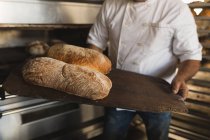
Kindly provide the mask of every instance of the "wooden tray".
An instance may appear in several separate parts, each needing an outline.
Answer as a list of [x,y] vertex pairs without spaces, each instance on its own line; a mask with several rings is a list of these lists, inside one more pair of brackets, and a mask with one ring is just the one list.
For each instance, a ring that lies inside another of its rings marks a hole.
[[165,81],[161,79],[143,75],[125,71],[115,69],[108,75],[113,82],[113,86],[111,90],[109,95],[105,98],[101,100],[97,100],[95,101],[72,95],[52,89],[39,86],[32,85],[25,82],[22,77],[21,72],[21,66],[11,73],[4,82],[3,85],[4,90],[11,94],[15,94],[15,95],[31,97],[49,99],[51,100],[70,101],[77,103],[88,104],[110,107],[115,107],[134,110],[142,111],[157,112],[166,112],[170,111],[177,112],[187,112],[187,108],[182,100],[179,100],[179,96],[172,94],[170,85]]

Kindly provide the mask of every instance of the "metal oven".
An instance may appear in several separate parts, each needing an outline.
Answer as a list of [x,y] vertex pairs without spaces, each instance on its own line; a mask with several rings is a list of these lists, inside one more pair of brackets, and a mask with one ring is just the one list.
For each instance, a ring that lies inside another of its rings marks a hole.
[[[89,29],[95,18],[102,2],[99,0],[68,1],[70,0],[59,1],[51,0],[52,1],[38,0],[29,1],[25,0],[2,0],[0,3],[0,93],[1,97],[0,104],[0,140],[23,140],[50,139],[54,140],[75,139],[90,139],[102,133],[103,117],[103,107],[80,104],[73,103],[66,101],[64,102],[33,98],[23,97],[8,94],[2,89],[1,85],[4,80],[12,69],[24,62],[27,58],[31,57],[26,51],[26,46],[32,41],[39,40],[50,44],[50,41],[54,39],[63,41],[67,43],[86,47],[86,39]],[[87,10],[93,13],[91,14],[86,13]]]

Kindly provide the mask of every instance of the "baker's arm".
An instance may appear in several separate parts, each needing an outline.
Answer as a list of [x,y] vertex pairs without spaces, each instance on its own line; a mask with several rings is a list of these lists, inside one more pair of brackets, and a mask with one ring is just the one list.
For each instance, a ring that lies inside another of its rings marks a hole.
[[91,28],[88,35],[87,40],[88,45],[89,43],[89,48],[93,49],[102,53],[105,49],[106,50],[108,39],[109,38],[108,27],[107,22],[108,24],[108,18],[109,16],[107,15],[110,7],[112,4],[112,0],[105,0],[103,4],[98,15],[96,19],[96,21]]
[[196,73],[199,70],[200,66],[200,61],[198,60],[185,60],[187,61],[183,61],[179,66],[179,69],[177,74],[173,80],[172,83],[172,89],[175,95],[176,94],[180,94],[184,100],[187,98],[188,92],[188,88],[186,82],[192,78]]
[[175,94],[179,94],[184,98],[182,99],[186,99],[188,94],[188,89],[186,83],[199,69],[200,65],[200,61],[202,60],[202,47],[200,43],[199,42],[196,25],[195,20],[191,13],[190,9],[188,5],[185,4],[180,7],[180,12],[175,19],[172,24],[174,25],[175,33],[174,31],[173,46],[173,52],[180,62],[179,69],[177,74],[172,82],[172,90],[173,90]]

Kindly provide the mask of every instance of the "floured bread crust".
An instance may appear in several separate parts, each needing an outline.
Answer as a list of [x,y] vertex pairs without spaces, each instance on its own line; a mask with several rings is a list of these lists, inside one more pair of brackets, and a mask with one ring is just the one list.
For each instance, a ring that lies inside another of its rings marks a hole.
[[70,64],[74,64],[87,67],[98,71],[104,74],[106,74],[110,72],[111,68],[111,63],[109,59],[104,55],[103,54],[92,49],[84,48],[71,45],[63,44],[57,44],[49,48],[49,50],[47,56],[58,60],[63,61]]
[[58,60],[46,57],[40,57],[38,58],[32,59],[27,62],[24,66],[22,70],[22,73],[24,80],[35,85],[37,85],[55,89],[61,91],[71,94],[83,97],[94,100],[101,99],[102,99],[108,95],[110,90],[112,86],[112,82],[111,81],[108,77],[101,73],[97,71],[81,66],[69,64],[66,63]]

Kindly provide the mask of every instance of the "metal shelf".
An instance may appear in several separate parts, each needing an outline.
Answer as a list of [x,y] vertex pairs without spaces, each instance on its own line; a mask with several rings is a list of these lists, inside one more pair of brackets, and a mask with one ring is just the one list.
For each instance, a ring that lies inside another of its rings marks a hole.
[[202,43],[201,41],[201,44],[204,48],[209,49],[210,49],[210,43]]
[[202,67],[204,66],[200,67],[200,71],[203,71],[210,72],[210,68],[206,67]]
[[203,59],[210,60],[210,56],[203,55],[203,57],[202,55]]
[[195,20],[206,20],[210,21],[210,17],[206,16],[195,16],[195,18],[194,16]]
[[206,37],[210,37],[210,30],[197,30],[199,38]]
[[208,29],[204,29],[200,30],[199,28],[198,33],[205,33],[210,34],[210,30]]
[[32,29],[37,30],[46,30],[59,29],[78,28],[90,28],[92,24],[0,24],[0,28],[9,29],[29,29],[34,30]]
[[199,3],[193,3],[189,4],[189,7],[192,8],[209,8],[210,7],[210,3],[207,3],[201,2]]

